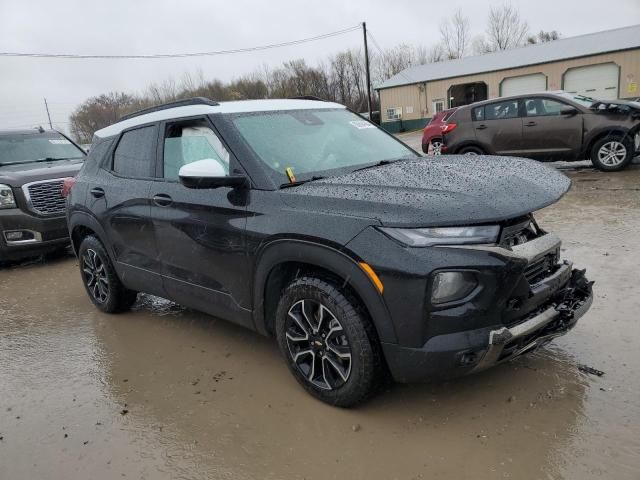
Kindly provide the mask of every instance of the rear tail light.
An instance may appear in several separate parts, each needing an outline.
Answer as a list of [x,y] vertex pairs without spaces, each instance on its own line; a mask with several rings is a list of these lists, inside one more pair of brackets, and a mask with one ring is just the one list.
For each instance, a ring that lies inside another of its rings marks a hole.
[[63,183],[61,191],[63,198],[67,198],[70,195],[72,187],[74,186],[78,178],[74,177],[68,177],[63,180]]
[[448,133],[454,130],[457,126],[457,124],[455,123],[447,123],[443,125],[442,124],[441,129],[442,133]]

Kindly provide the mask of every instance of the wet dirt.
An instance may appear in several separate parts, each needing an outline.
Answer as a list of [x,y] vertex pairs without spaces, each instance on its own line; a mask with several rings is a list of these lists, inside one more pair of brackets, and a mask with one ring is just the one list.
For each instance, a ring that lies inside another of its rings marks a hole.
[[[96,312],[80,284],[76,260],[69,256],[45,263],[31,262],[0,270],[0,479],[228,478],[239,479],[417,479],[421,478],[526,479],[640,479],[640,321],[640,273],[640,165],[622,172],[608,175],[589,169],[567,170],[574,187],[559,203],[537,214],[540,225],[563,236],[563,255],[587,270],[597,286],[594,306],[573,331],[537,352],[477,375],[434,385],[395,385],[359,409],[343,410],[326,406],[307,395],[288,373],[274,342],[246,330],[146,295],[129,314],[110,316]],[[582,364],[605,372],[603,377],[579,371]]]

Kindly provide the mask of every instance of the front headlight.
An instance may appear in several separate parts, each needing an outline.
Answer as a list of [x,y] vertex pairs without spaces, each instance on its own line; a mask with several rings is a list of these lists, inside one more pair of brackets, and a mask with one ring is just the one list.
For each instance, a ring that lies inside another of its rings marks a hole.
[[15,208],[16,206],[15,199],[12,190],[10,186],[4,184],[0,184],[0,209],[5,208]]
[[482,244],[495,243],[498,239],[500,227],[496,225],[489,226],[447,227],[421,228],[380,228],[384,233],[408,246],[415,247],[421,247],[437,245]]

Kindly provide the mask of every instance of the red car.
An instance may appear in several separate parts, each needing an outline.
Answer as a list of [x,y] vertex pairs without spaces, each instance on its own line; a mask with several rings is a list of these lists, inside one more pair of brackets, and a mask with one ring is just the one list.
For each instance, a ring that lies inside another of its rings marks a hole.
[[[422,141],[422,149],[424,153],[430,153],[434,155],[440,155],[442,146],[442,139],[443,132],[446,132],[447,125],[447,121],[451,115],[455,112],[456,108],[441,111],[436,113],[424,129]],[[431,152],[429,152],[429,148],[430,144],[432,148]]]

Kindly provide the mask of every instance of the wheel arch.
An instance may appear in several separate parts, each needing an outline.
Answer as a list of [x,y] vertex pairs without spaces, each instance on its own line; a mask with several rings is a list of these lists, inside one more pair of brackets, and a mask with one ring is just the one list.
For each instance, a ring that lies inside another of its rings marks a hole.
[[93,235],[97,237],[101,241],[112,260],[112,262],[115,258],[115,254],[109,242],[105,241],[107,237],[106,233],[98,221],[92,216],[83,212],[76,212],[69,218],[69,230],[72,246],[75,253],[77,255],[82,241],[86,236]]
[[396,343],[396,335],[388,310],[381,296],[369,278],[358,264],[355,258],[333,247],[304,240],[285,240],[281,239],[270,243],[259,252],[254,278],[254,322],[257,330],[261,333],[269,336],[273,334],[276,310],[281,290],[295,278],[307,274],[313,274],[340,282],[359,300],[372,322],[380,341]]
[[633,145],[633,135],[637,132],[638,128],[634,130],[630,130],[624,127],[619,126],[610,127],[601,129],[593,133],[582,152],[582,156],[585,158],[591,159],[591,155],[592,149],[595,143],[600,140],[608,136],[612,136],[617,135],[627,138],[629,138]]

